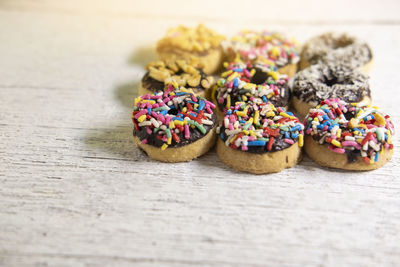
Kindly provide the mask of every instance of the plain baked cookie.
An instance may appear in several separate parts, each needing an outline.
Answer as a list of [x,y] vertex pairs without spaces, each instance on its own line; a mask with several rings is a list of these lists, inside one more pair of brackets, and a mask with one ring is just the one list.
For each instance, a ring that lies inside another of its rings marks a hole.
[[212,90],[212,99],[217,105],[218,114],[221,115],[225,109],[229,109],[237,102],[241,102],[254,101],[258,98],[258,102],[270,102],[276,106],[288,107],[290,99],[290,93],[288,83],[289,77],[285,74],[281,74],[277,72],[275,67],[269,66],[262,63],[248,63],[246,64],[237,60],[235,62],[229,63],[224,63],[226,68]]
[[150,62],[146,67],[147,71],[141,81],[139,88],[139,95],[149,94],[153,94],[154,92],[163,91],[165,86],[174,82],[179,86],[183,86],[189,90],[192,90],[195,95],[206,97],[210,96],[210,89],[214,83],[214,77],[205,74],[202,70],[195,67],[196,63],[192,65],[183,60],[170,60],[166,62],[160,61]]
[[207,74],[211,74],[217,71],[221,67],[223,58],[223,52],[221,42],[225,37],[217,33],[201,24],[194,28],[190,28],[183,26],[177,26],[179,27],[169,29],[165,37],[158,41],[156,48],[159,59],[165,61],[172,59],[182,59],[189,62],[194,59],[203,67],[203,71]]
[[305,116],[311,108],[313,108],[323,100],[331,98],[340,98],[346,102],[350,102],[370,104],[371,100],[371,94],[368,76],[356,70],[347,68],[341,65],[337,65],[332,63],[326,64],[320,63],[311,66],[297,73],[294,78],[292,90],[292,103],[294,107],[301,116]]
[[246,103],[242,102],[237,104],[226,112],[223,121],[217,128],[218,139],[217,146],[217,153],[222,162],[239,171],[243,171],[258,174],[277,172],[295,165],[301,159],[301,148],[303,145],[303,124],[291,113],[280,107],[276,108],[272,103],[255,103],[250,101]]
[[216,114],[214,113],[215,105],[204,98],[182,90],[182,88],[169,85],[167,89],[153,94],[148,94],[135,98],[132,120],[135,126],[133,132],[134,138],[134,142],[147,153],[150,158],[165,162],[178,162],[189,161],[204,154],[214,145],[215,141]]
[[249,30],[243,30],[224,45],[228,60],[229,61],[233,61],[238,54],[244,62],[250,61],[254,63],[259,61],[269,65],[276,66],[279,73],[286,74],[291,77],[297,72],[297,63],[300,61],[298,44],[293,38],[291,39],[284,35],[283,33],[267,31],[258,32]]
[[305,43],[301,52],[300,69],[304,69],[321,61],[324,62],[332,62],[346,66],[351,69],[359,69],[367,73],[369,72],[372,65],[373,57],[372,52],[368,44],[356,38],[345,33],[337,33],[327,32],[312,38]]
[[315,109],[311,109],[304,122],[306,135],[304,148],[308,156],[321,166],[350,170],[355,170],[359,171],[376,169],[386,164],[391,158],[393,154],[393,145],[391,140],[394,133],[394,127],[389,116],[382,113],[375,107],[347,103],[339,99],[328,99],[320,103]]

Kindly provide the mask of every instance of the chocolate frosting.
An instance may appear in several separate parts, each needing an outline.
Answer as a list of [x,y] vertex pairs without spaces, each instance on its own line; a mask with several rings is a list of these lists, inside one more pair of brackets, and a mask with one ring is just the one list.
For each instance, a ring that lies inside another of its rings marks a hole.
[[369,77],[356,70],[350,69],[343,65],[331,63],[325,64],[320,63],[320,64],[313,65],[306,69],[297,73],[294,78],[293,89],[292,94],[301,100],[308,103],[317,104],[321,101],[330,98],[339,98],[347,102],[359,102],[366,96],[370,97]]

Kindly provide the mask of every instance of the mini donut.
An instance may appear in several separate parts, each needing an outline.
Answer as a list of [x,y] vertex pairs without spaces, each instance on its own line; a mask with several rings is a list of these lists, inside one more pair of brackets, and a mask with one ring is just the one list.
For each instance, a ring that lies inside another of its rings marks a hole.
[[320,101],[331,98],[340,98],[348,102],[364,103],[369,104],[371,101],[371,95],[368,76],[356,70],[351,70],[340,65],[330,64],[324,64],[320,63],[311,66],[297,73],[294,78],[292,90],[292,104],[300,115],[304,116],[308,113],[309,109],[315,107]]
[[217,128],[218,139],[217,144],[217,153],[222,162],[237,170],[258,174],[277,172],[295,165],[300,160],[303,143],[304,125],[290,112],[285,111],[282,107],[276,107],[271,103],[254,103],[250,101],[246,103],[240,101],[226,111],[223,121]]
[[212,92],[212,99],[217,105],[217,111],[220,116],[225,109],[228,109],[237,102],[257,101],[258,103],[263,102],[270,102],[276,106],[288,107],[290,97],[290,92],[288,84],[289,79],[287,75],[278,73],[275,68],[262,63],[251,63],[245,64],[237,60],[236,62],[224,64],[227,70],[221,74],[221,77],[218,81]]
[[225,49],[229,60],[232,61],[238,54],[244,62],[250,61],[252,62],[261,61],[267,64],[272,65],[277,67],[279,73],[286,74],[291,77],[297,72],[297,64],[300,59],[297,44],[295,40],[291,40],[282,33],[266,31],[259,32],[247,30],[243,30],[237,35],[232,38],[230,42],[225,45]]
[[223,51],[220,43],[226,38],[201,24],[194,28],[189,28],[181,25],[175,28],[169,29],[165,37],[158,41],[156,47],[157,53],[160,60],[166,61],[172,58],[181,59],[185,60],[189,62],[193,59],[197,60],[203,68],[202,70],[207,74],[211,74],[217,71],[221,66],[223,58]]
[[359,68],[363,71],[368,73],[372,64],[373,57],[372,52],[368,44],[356,38],[345,33],[335,33],[329,32],[314,37],[306,42],[301,53],[300,69],[304,69],[311,65],[318,63],[319,61],[326,62],[330,62],[328,61],[339,63],[351,69],[355,69]]
[[205,74],[201,69],[198,69],[183,60],[171,60],[166,62],[160,61],[150,62],[146,67],[147,71],[141,81],[139,88],[139,95],[151,94],[163,90],[167,84],[171,84],[174,80],[179,86],[192,90],[194,94],[205,97],[209,94],[209,90],[214,83],[214,78]]
[[148,94],[135,98],[132,120],[135,126],[133,131],[134,143],[146,152],[148,156],[154,159],[165,162],[178,162],[189,161],[204,154],[213,146],[215,142],[216,114],[214,113],[215,105],[204,98],[183,90],[181,88],[170,85],[164,91]]
[[308,156],[321,166],[350,170],[372,170],[383,166],[391,159],[393,152],[392,136],[395,132],[390,116],[386,115],[379,111],[377,107],[366,106],[366,105],[351,104],[337,98],[324,100],[315,108],[310,110],[304,121],[306,135],[305,140],[305,150]]

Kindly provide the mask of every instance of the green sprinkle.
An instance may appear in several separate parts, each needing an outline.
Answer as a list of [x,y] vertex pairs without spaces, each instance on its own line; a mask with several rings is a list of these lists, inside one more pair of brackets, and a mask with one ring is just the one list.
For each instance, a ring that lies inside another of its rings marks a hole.
[[202,134],[205,134],[206,133],[206,129],[201,125],[197,122],[194,122],[194,125],[199,129]]

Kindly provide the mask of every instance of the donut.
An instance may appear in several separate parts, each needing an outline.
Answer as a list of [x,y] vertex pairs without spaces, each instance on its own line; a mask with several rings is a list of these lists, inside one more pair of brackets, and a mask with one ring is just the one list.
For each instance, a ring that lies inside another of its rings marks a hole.
[[195,95],[206,97],[209,93],[210,89],[214,83],[214,78],[205,74],[202,70],[197,68],[183,60],[170,60],[166,62],[158,61],[150,62],[146,67],[147,72],[142,79],[139,88],[139,95],[151,94],[155,92],[162,91],[166,85],[170,84],[174,81],[180,86],[192,90]]
[[363,71],[368,73],[372,63],[373,57],[372,52],[368,44],[356,38],[345,33],[335,33],[329,32],[314,37],[305,43],[301,52],[300,69],[304,69],[311,65],[316,64],[321,61],[324,62],[334,62],[339,63],[351,69],[360,69]]
[[384,114],[374,107],[352,103],[348,103],[342,100],[336,98],[322,101],[316,108],[310,110],[304,121],[306,135],[304,148],[308,156],[321,166],[350,170],[372,170],[381,167],[389,161],[393,154],[393,145],[391,140],[394,133],[394,128],[390,116]]
[[195,58],[203,68],[202,70],[207,74],[211,74],[217,71],[221,66],[223,58],[223,51],[220,43],[226,38],[201,24],[194,28],[189,28],[182,25],[168,30],[167,35],[157,42],[156,49],[158,56],[160,60],[166,61],[172,58],[181,59],[189,61]]
[[217,82],[212,91],[212,99],[217,105],[217,111],[220,116],[225,109],[228,109],[237,102],[244,102],[251,101],[260,103],[261,102],[270,102],[276,106],[288,107],[290,97],[290,92],[288,84],[288,76],[285,74],[281,74],[275,71],[277,68],[261,63],[250,63],[246,64],[240,61],[225,64],[226,71],[221,74],[221,78]]
[[229,61],[232,61],[236,56],[238,54],[244,62],[250,61],[254,62],[261,61],[267,64],[272,65],[277,67],[279,73],[287,74],[290,78],[297,72],[297,64],[300,59],[297,46],[298,46],[294,39],[292,41],[282,33],[266,31],[259,32],[247,30],[244,30],[232,38],[230,42],[225,44],[225,49]]
[[370,104],[371,100],[371,95],[368,76],[356,70],[351,70],[339,64],[337,65],[332,63],[326,64],[320,63],[311,66],[297,73],[294,78],[292,89],[292,104],[300,115],[304,117],[308,113],[309,109],[315,107],[320,101],[331,98],[340,98],[347,102],[353,102]]
[[301,154],[301,148],[303,145],[304,125],[290,112],[281,107],[275,107],[272,103],[268,102],[255,103],[250,101],[248,102],[238,102],[225,112],[224,118],[217,128],[217,153],[222,162],[236,170],[258,174],[277,172],[295,165],[300,160]]
[[135,144],[146,152],[149,157],[164,162],[178,162],[189,161],[206,153],[215,143],[216,114],[214,113],[215,105],[204,98],[193,94],[180,87],[168,85],[165,91],[148,94],[135,98],[132,116],[132,120],[134,124],[133,136]]

